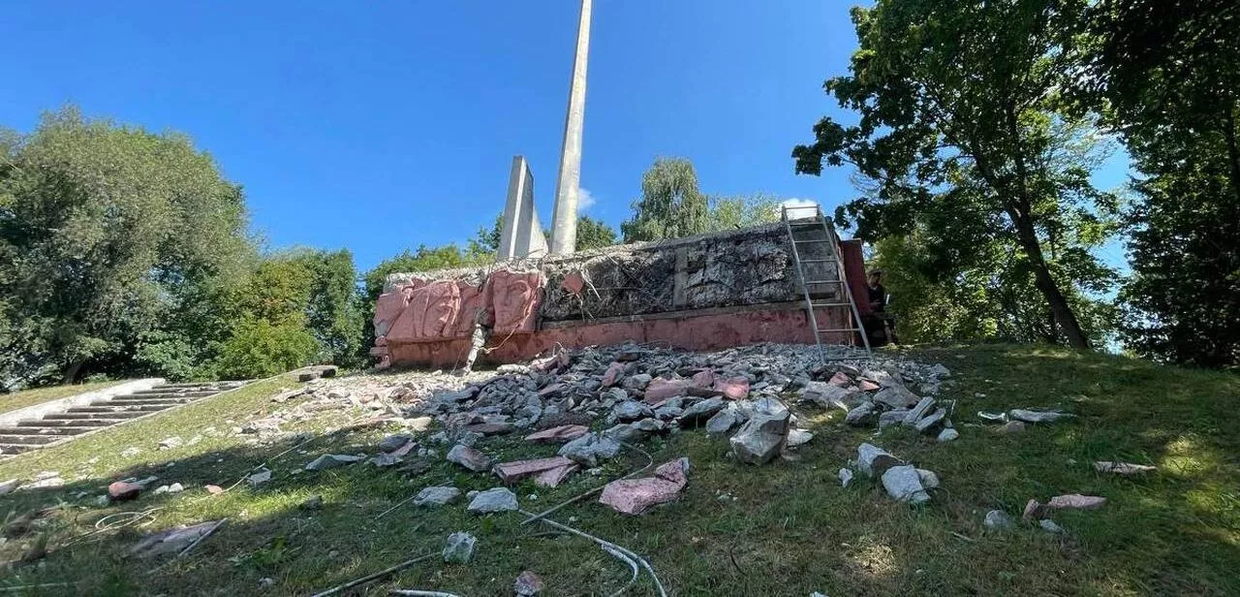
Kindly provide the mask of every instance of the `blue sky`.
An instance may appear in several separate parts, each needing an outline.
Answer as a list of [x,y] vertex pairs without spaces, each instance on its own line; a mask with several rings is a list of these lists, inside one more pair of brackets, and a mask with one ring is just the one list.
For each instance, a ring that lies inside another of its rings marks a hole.
[[[21,0],[6,3],[0,27],[0,55],[9,56],[0,97],[0,125],[29,131],[41,111],[74,102],[89,116],[105,116],[153,129],[185,132],[217,159],[228,178],[245,186],[254,226],[274,246],[349,247],[363,270],[404,248],[465,240],[502,210],[512,155],[527,155],[535,177],[536,204],[544,221],[550,218],[578,9],[576,0],[345,2],[98,2]],[[830,207],[851,197],[847,170],[829,170],[821,178],[794,176],[790,148],[811,138],[810,127],[823,114],[839,112],[820,89],[824,78],[844,72],[856,42],[847,14],[849,3],[814,0],[595,0],[581,185],[594,200],[586,213],[618,227],[639,193],[641,174],[657,156],[684,156],[694,161],[703,190],[712,194],[768,193],[783,197],[815,199]],[[1112,168],[1106,184],[1119,183],[1123,168]]]

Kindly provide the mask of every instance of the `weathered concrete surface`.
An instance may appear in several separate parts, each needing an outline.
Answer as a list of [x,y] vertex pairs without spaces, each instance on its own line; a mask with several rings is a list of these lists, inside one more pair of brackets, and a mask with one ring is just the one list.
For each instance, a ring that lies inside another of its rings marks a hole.
[[584,123],[584,116],[592,7],[592,0],[582,0],[565,126],[556,190],[556,199],[553,215],[552,253],[558,255],[570,254],[575,251],[579,185]]
[[[398,363],[453,366],[465,356],[477,314],[493,327],[486,362],[499,363],[528,359],[559,344],[570,348],[627,341],[667,343],[688,350],[709,350],[759,342],[813,343],[814,338],[806,317],[786,232],[779,223],[726,232],[652,243],[638,243],[534,261],[514,260],[495,268],[465,268],[426,273],[390,275],[375,310],[376,346],[371,353]],[[830,299],[841,291],[840,284],[820,283],[834,278],[834,269],[807,273],[807,277],[821,282],[810,288],[816,299]],[[846,328],[851,316],[849,309],[837,307],[817,310],[820,328]],[[808,242],[804,259],[823,257],[827,247]],[[827,334],[825,343],[847,344],[847,334]]]
[[548,252],[548,246],[542,230],[534,203],[534,181],[527,162],[523,156],[514,156],[510,177],[506,206],[503,214],[500,239],[497,258],[501,261],[531,257],[545,256]]
[[87,406],[97,400],[110,399],[143,390],[148,390],[165,382],[164,378],[147,378],[119,384],[102,389],[86,392],[52,401],[0,413],[0,427],[9,427],[16,426],[20,421],[32,419],[41,419],[44,415],[62,412],[72,407]]

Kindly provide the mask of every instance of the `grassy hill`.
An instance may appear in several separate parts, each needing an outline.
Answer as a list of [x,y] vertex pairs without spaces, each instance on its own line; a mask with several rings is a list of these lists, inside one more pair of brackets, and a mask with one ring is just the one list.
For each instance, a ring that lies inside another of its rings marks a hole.
[[[882,433],[843,426],[841,413],[800,408],[817,437],[785,459],[757,468],[727,459],[727,439],[692,430],[644,445],[657,464],[686,454],[693,464],[683,498],[636,517],[624,517],[589,499],[564,508],[553,517],[646,556],[672,595],[1014,595],[1240,595],[1240,376],[1163,367],[1119,357],[1037,347],[980,346],[910,350],[908,357],[945,364],[954,374],[941,397],[959,400],[955,420],[961,439],[945,444],[901,429]],[[295,472],[319,454],[369,452],[386,431],[363,425],[299,442],[254,445],[229,430],[274,408],[268,397],[295,382],[277,379],[51,449],[0,462],[0,481],[54,469],[67,479],[63,487],[22,491],[0,498],[0,515],[9,520],[8,540],[0,545],[0,559],[18,560],[45,536],[50,552],[36,564],[10,564],[0,587],[70,583],[26,590],[29,595],[306,595],[426,553],[439,552],[448,533],[464,529],[480,537],[477,559],[466,567],[430,559],[356,593],[380,595],[393,588],[442,590],[461,595],[511,595],[513,578],[527,568],[543,576],[547,595],[608,594],[628,582],[629,570],[588,541],[522,522],[517,514],[477,518],[458,505],[431,511],[404,505],[384,514],[425,486],[451,483],[464,490],[495,487],[495,477],[470,473],[440,460],[416,476],[362,464],[318,473]],[[879,483],[861,478],[843,489],[835,475],[865,440],[937,473],[943,484],[926,507],[908,507],[888,499]],[[1058,536],[1028,524],[1006,532],[986,532],[981,521],[988,510],[1000,508],[1018,518],[1025,502],[1066,493],[1100,494],[1109,500],[1102,510],[1056,514],[1066,533]],[[145,532],[223,518],[229,522],[187,556],[171,561],[125,558],[127,548]],[[524,483],[514,488],[526,510],[539,511],[645,464],[644,457],[628,454],[608,464],[601,476],[579,474],[554,491]],[[1061,406],[1079,416],[1073,420],[1005,435],[977,420],[976,410]],[[99,506],[95,500],[112,480],[150,475],[185,485],[183,493],[150,495],[123,505]],[[524,444],[516,437],[482,443],[482,449],[502,460],[550,455],[555,449]],[[1158,466],[1156,473],[1130,478],[1094,472],[1093,460],[1117,460]],[[244,483],[216,497],[203,490],[206,484],[228,487],[264,461],[274,470],[273,481],[254,490]],[[158,451],[159,440],[174,435],[199,442]],[[12,525],[31,510],[57,507],[29,524]],[[643,578],[628,595],[656,594]],[[324,498],[319,510],[298,507],[313,495]],[[312,419],[300,428],[312,432],[324,427]]]

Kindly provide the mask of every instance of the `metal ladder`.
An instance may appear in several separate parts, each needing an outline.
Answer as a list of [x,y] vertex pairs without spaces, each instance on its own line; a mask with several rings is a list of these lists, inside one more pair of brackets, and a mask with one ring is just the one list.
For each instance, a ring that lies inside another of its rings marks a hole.
[[[861,337],[867,355],[873,355],[867,335],[860,325],[861,317],[846,277],[839,251],[839,240],[833,226],[827,221],[818,205],[814,205],[814,217],[810,218],[799,218],[795,222],[789,214],[790,209],[787,205],[781,207],[781,218],[787,233],[798,278],[802,289],[809,321],[823,362],[829,360],[823,347],[822,334],[848,332],[848,346],[856,346],[856,335]],[[814,310],[829,307],[850,307],[852,328],[820,328]],[[807,280],[805,270],[805,263],[835,264],[837,280]],[[814,302],[809,289],[810,285],[832,285],[838,285],[842,291],[836,293],[837,298],[832,302]],[[802,259],[799,246],[828,245],[826,258],[816,259]],[[797,239],[793,230],[810,230],[820,228],[825,236],[820,239]],[[808,210],[808,207],[794,207],[790,210]]]

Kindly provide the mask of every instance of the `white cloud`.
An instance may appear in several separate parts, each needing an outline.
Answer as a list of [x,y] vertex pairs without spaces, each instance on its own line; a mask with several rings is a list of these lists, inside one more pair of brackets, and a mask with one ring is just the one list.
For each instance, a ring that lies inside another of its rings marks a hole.
[[578,192],[578,212],[589,210],[596,202],[596,199],[589,190],[579,187]]
[[793,218],[801,218],[813,216],[813,209],[821,204],[816,200],[799,198],[791,198],[781,202],[780,205],[788,208],[789,216]]

